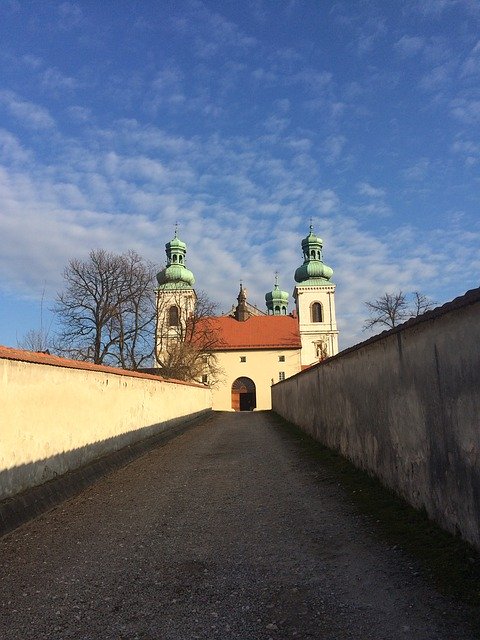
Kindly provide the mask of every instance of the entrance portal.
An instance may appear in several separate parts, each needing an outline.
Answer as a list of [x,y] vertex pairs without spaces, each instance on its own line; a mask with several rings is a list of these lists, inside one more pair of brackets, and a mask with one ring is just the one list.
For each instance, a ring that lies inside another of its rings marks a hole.
[[255,383],[250,378],[244,377],[240,377],[235,380],[232,385],[231,397],[232,401],[232,408],[236,411],[252,411],[256,406],[256,390]]

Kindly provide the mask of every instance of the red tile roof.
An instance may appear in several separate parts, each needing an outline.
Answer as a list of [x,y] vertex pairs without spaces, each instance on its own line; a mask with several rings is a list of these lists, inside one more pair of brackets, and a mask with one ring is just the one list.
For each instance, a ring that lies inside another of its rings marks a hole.
[[[205,318],[209,333],[214,335],[213,350],[277,349],[301,349],[298,321],[291,316],[252,316],[245,321],[239,321],[230,316]],[[197,335],[201,334],[203,328],[199,327]]]
[[103,372],[115,375],[142,378],[151,379],[168,383],[172,383],[190,386],[204,386],[196,383],[180,381],[175,379],[165,379],[160,376],[142,372],[143,371],[133,371],[105,365],[99,365],[84,361],[69,359],[41,352],[31,351],[6,347],[0,345],[0,359],[12,360],[59,367]]

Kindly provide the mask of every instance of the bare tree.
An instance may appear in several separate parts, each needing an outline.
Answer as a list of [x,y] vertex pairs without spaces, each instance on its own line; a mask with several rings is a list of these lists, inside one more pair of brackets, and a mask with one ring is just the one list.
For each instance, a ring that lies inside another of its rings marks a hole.
[[32,329],[26,332],[21,340],[17,340],[18,346],[22,349],[40,352],[48,352],[53,349],[53,340],[51,334],[51,321],[47,327],[45,327],[44,320],[44,305],[46,284],[44,283],[41,296],[40,304],[39,323],[40,325],[38,329]]
[[55,310],[63,328],[59,336],[59,351],[74,358],[135,369],[150,362],[153,352],[153,332],[155,313],[153,293],[155,268],[133,251],[120,255],[101,250],[92,250],[87,260],[71,259],[64,271],[65,289],[57,295]]
[[434,307],[435,303],[429,299],[426,295],[417,291],[411,294],[412,301],[409,302],[408,295],[401,291],[394,293],[385,293],[379,298],[371,302],[364,302],[369,311],[370,317],[365,320],[364,326],[364,330],[371,329],[377,325],[392,328],[399,325],[410,317],[416,317],[421,314]]
[[42,329],[31,329],[25,333],[22,339],[18,342],[18,346],[22,349],[39,352],[49,352],[52,348],[52,342],[50,338],[49,333]]
[[412,293],[412,301],[410,309],[410,314],[412,317],[416,317],[435,307],[437,303],[430,299],[424,294],[417,291]]
[[215,352],[220,346],[220,339],[215,327],[215,315],[219,306],[210,300],[205,292],[201,291],[197,294],[192,311],[184,319],[180,316],[174,326],[170,325],[168,309],[174,306],[181,310],[183,300],[181,292],[173,292],[163,299],[159,299],[159,306],[157,310],[159,320],[156,333],[156,359],[160,366],[160,372],[162,376],[187,381],[206,382],[213,387],[223,376],[223,371],[219,366]]

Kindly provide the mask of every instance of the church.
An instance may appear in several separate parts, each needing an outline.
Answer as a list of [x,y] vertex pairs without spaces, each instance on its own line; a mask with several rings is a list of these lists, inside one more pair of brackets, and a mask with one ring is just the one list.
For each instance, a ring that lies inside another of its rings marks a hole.
[[[228,313],[220,316],[207,316],[196,313],[198,301],[194,287],[195,278],[185,264],[187,245],[176,236],[166,244],[167,265],[157,274],[158,287],[157,291],[156,358],[160,373],[172,351],[172,347],[186,359],[192,356],[185,343],[193,345],[197,356],[201,350],[200,368],[194,378],[212,386],[213,409],[231,411],[267,410],[271,408],[270,386],[338,352],[338,335],[335,313],[335,285],[331,280],[334,271],[323,262],[323,242],[310,225],[309,234],[302,240],[303,264],[296,269],[294,276],[296,283],[293,293],[295,306],[292,312],[288,310],[289,293],[281,290],[276,277],[273,289],[265,295],[266,308],[262,311],[248,302],[246,288],[241,284],[236,303]],[[213,381],[209,376],[209,357],[214,359],[219,380]]]

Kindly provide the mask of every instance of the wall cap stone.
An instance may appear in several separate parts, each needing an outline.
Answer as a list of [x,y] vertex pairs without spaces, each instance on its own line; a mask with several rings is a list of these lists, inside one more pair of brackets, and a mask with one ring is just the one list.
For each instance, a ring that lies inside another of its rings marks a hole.
[[115,375],[138,378],[154,380],[158,382],[170,383],[202,388],[206,388],[205,385],[173,379],[164,378],[158,375],[136,371],[127,370],[116,367],[96,364],[88,362],[69,359],[47,353],[30,351],[3,346],[0,345],[0,359],[10,360],[43,365],[83,370],[94,371]]
[[283,381],[276,382],[274,386],[284,384],[293,378],[301,375],[307,371],[316,368],[327,365],[333,360],[339,359],[368,345],[384,339],[408,329],[429,321],[434,320],[450,313],[480,302],[480,287],[468,291],[464,294],[440,306],[426,312],[416,317],[413,317],[401,324],[391,329],[386,330],[348,348],[320,362],[309,365],[301,371]]

